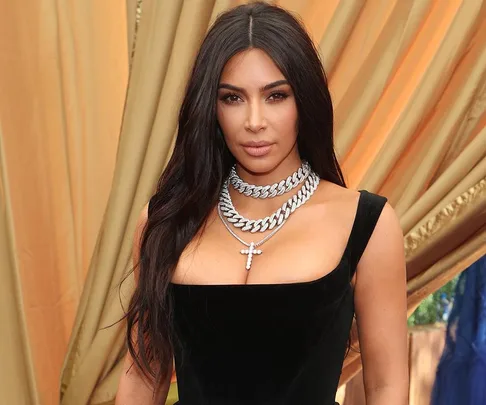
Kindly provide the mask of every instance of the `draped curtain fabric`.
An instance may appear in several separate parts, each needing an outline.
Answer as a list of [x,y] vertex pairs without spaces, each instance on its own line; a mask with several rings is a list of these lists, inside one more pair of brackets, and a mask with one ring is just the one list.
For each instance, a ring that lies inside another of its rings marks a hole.
[[0,404],[52,405],[59,402],[59,377],[88,267],[90,262],[111,186],[128,76],[128,60],[125,5],[118,1],[74,0],[44,0],[31,2],[10,2],[3,7],[0,19],[0,141],[3,157],[0,166],[0,177],[4,179],[1,196],[0,251],[2,322],[0,333],[2,368],[0,383]]
[[[124,354],[124,323],[105,328],[120,318],[133,286],[129,278],[118,297],[118,284],[131,264],[131,246],[135,223],[171,153],[177,122],[177,112],[192,61],[206,30],[218,13],[240,2],[228,0],[129,0],[125,3],[70,0],[61,3],[50,0],[26,9],[13,3],[4,9],[0,50],[4,56],[0,65],[0,113],[4,158],[2,162],[0,196],[0,261],[9,274],[2,280],[15,294],[3,296],[12,329],[0,333],[0,347],[12,347],[9,360],[25,383],[22,387],[0,385],[0,393],[16,390],[31,403],[55,404],[59,369],[67,338],[71,334],[61,378],[62,405],[104,404],[114,400]],[[486,176],[486,0],[354,1],[284,0],[275,2],[301,15],[322,55],[334,101],[336,148],[349,186],[386,195],[399,214],[405,235],[410,309],[485,253]],[[343,384],[360,369],[359,356],[352,352],[345,362],[342,378]],[[0,384],[11,384],[4,377]],[[129,65],[128,91],[125,96]]]
[[[340,1],[288,1],[277,2],[300,15],[310,31],[322,55],[329,77],[336,113],[336,148],[351,188],[364,188],[387,196],[401,217],[405,238],[409,275],[410,311],[422,299],[469,265],[484,249],[480,242],[484,235],[485,183],[485,145],[486,7],[484,1],[427,1],[413,2],[368,0],[356,2]],[[150,195],[169,155],[176,127],[177,110],[190,66],[199,43],[217,11],[238,3],[194,1],[189,9],[188,2],[128,1],[129,7],[139,7],[139,21],[134,49],[129,89],[115,177],[105,220],[101,233],[100,255],[91,263],[92,284],[87,284],[83,301],[87,303],[85,309],[79,312],[73,339],[78,340],[67,358],[73,369],[64,372],[65,393],[64,404],[84,404],[91,393],[92,404],[110,400],[115,392],[121,364],[123,329],[121,325],[111,330],[97,330],[122,314],[112,290],[130,263],[131,237],[138,213]],[[347,357],[342,379],[343,384],[361,368],[357,354]],[[137,25],[134,11],[128,25]]]
[[[62,404],[71,405],[92,403],[99,404],[112,400],[115,394],[122,364],[125,324],[119,323],[107,329],[101,329],[111,324],[121,317],[120,299],[125,305],[130,293],[130,279],[126,282],[119,298],[118,284],[131,265],[132,238],[135,225],[141,209],[152,193],[156,182],[168,158],[177,125],[177,112],[189,69],[202,38],[215,15],[229,6],[229,2],[193,1],[143,1],[141,15],[131,68],[125,111],[119,144],[114,178],[108,203],[101,230],[82,296],[62,377]],[[135,1],[127,4],[136,6]]]
[[2,326],[2,332],[0,336],[0,357],[2,361],[2,372],[0,372],[0,403],[15,403],[19,405],[34,405],[39,403],[30,349],[28,344],[25,319],[19,280],[18,267],[16,261],[12,219],[6,172],[4,151],[2,141],[2,133],[0,127],[0,266],[2,278],[0,285],[0,322]]

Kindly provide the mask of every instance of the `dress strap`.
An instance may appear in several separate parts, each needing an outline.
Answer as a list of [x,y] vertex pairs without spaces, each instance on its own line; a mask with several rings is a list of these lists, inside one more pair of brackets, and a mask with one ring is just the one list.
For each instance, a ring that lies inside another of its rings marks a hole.
[[360,259],[366,247],[375,227],[379,217],[387,201],[386,197],[363,190],[359,190],[360,194],[358,205],[354,222],[345,252],[345,255],[350,262],[351,273],[351,277],[353,276]]

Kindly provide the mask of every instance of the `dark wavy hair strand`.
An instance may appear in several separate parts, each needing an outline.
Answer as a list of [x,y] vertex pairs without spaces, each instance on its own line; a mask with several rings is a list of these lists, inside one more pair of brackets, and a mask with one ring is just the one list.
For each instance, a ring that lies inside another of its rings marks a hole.
[[[150,202],[148,219],[141,239],[138,282],[126,313],[128,349],[136,364],[154,383],[154,390],[166,379],[173,353],[172,304],[169,287],[171,279],[182,252],[188,244],[204,226],[209,214],[216,204],[223,181],[229,172],[234,160],[225,143],[217,121],[216,106],[218,84],[224,67],[231,57],[250,48],[259,48],[269,55],[289,82],[295,95],[298,112],[298,148],[302,159],[308,161],[321,178],[346,187],[333,147],[333,107],[323,67],[314,44],[299,20],[281,8],[261,2],[236,7],[220,15],[207,34],[201,46],[190,75],[179,115],[179,125],[174,151],[158,183],[156,192]],[[252,20],[252,36],[249,35],[250,19]]]

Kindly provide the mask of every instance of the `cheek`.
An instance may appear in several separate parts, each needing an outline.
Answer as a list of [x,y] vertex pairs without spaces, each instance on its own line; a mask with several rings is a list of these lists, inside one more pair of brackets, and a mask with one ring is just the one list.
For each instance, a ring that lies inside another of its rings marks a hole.
[[297,136],[297,131],[298,115],[297,110],[295,104],[290,103],[277,110],[274,110],[269,119],[271,122],[271,126],[281,135],[281,139],[285,139],[286,142],[294,142]]
[[241,128],[244,122],[244,118],[241,112],[242,108],[226,108],[223,106],[217,106],[217,116],[218,122],[224,135],[227,142],[230,142],[236,138],[238,132]]

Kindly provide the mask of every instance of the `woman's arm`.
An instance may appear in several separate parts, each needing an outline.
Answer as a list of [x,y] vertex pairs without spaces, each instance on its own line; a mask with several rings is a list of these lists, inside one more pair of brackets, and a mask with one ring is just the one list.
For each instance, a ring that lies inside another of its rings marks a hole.
[[[156,398],[153,394],[154,391],[152,382],[147,380],[143,373],[137,366],[129,352],[128,352],[125,358],[122,374],[120,380],[116,398],[115,405],[147,405],[164,404],[166,400],[170,386],[170,382],[172,371],[172,366],[168,373],[168,377],[161,387],[159,387]],[[148,205],[146,205],[140,215],[136,228],[133,244],[133,262],[135,266],[139,259],[139,252],[142,233],[148,216]],[[135,281],[137,284],[139,279],[138,267],[135,267],[134,274]],[[136,324],[132,333],[136,337]]]
[[386,203],[366,248],[357,267],[355,287],[355,306],[363,368],[363,373],[367,405],[408,405],[409,371],[408,367],[406,273],[403,233],[397,216],[390,204]]
[[170,377],[172,373],[172,368],[169,372],[169,377],[159,389],[156,396],[152,393],[154,392],[152,383],[145,377],[134,362],[129,352],[126,354],[122,374],[120,380],[116,398],[115,405],[154,405],[165,404],[170,386]]

